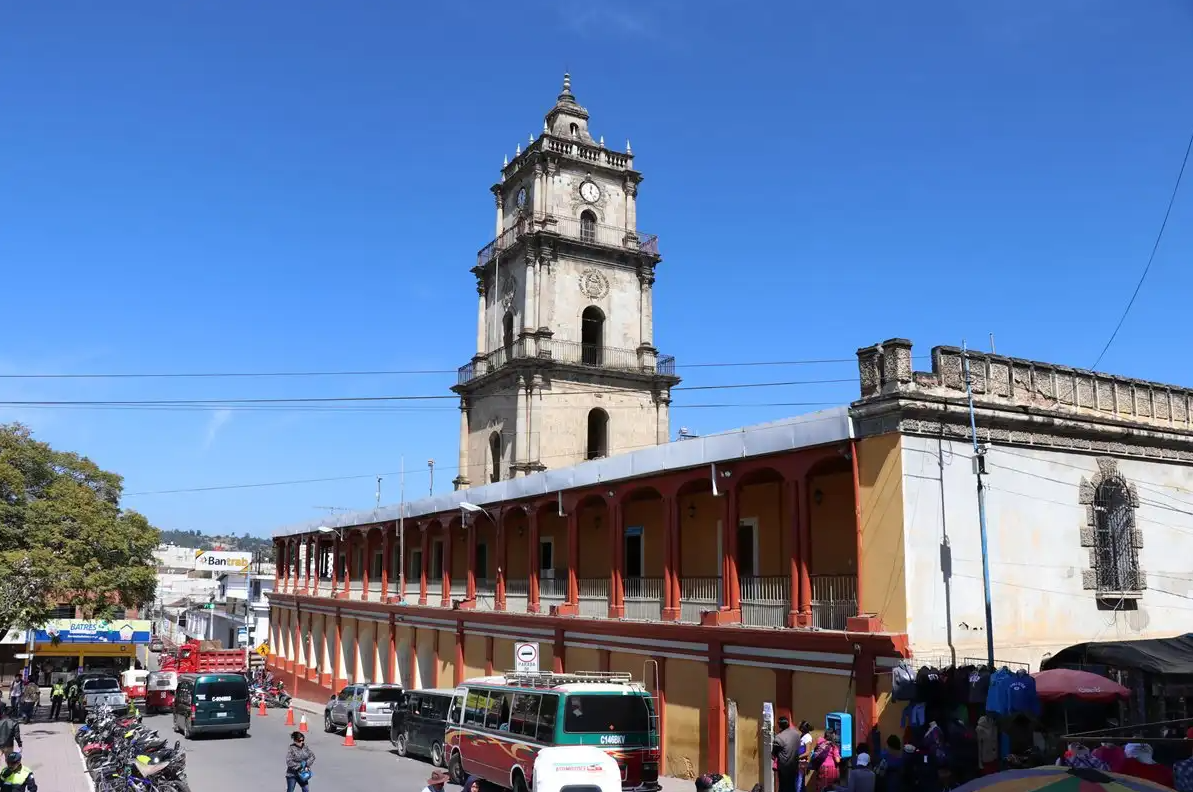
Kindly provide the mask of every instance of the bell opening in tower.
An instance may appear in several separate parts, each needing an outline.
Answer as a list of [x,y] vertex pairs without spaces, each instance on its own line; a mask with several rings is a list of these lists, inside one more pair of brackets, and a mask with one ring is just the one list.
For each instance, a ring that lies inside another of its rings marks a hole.
[[491,483],[495,483],[501,480],[500,474],[501,452],[501,438],[499,432],[493,432],[490,436],[491,471],[490,476]]
[[586,210],[581,213],[580,220],[580,237],[582,241],[589,243],[595,243],[596,239],[596,215],[590,210]]
[[503,321],[503,335],[502,344],[506,353],[507,361],[512,358],[514,339],[514,315],[512,311],[508,311],[504,314]]
[[608,456],[608,414],[600,408],[593,408],[588,415],[587,448],[586,459],[590,460]]
[[581,319],[581,341],[582,363],[586,365],[595,366],[601,365],[603,353],[603,330],[605,319],[603,312],[597,306],[589,306],[583,311]]

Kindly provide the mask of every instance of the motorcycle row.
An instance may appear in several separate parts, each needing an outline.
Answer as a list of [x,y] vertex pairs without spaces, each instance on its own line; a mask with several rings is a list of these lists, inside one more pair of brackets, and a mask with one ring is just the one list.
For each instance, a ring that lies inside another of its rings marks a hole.
[[155,731],[146,727],[136,717],[116,717],[108,706],[89,714],[75,735],[97,792],[113,792],[128,790],[140,792],[190,792],[185,771],[185,753],[177,740],[172,746]]
[[284,682],[276,681],[268,684],[257,682],[250,683],[250,697],[253,708],[258,708],[263,701],[267,708],[278,708],[285,709],[289,707],[292,699],[291,695],[285,690]]

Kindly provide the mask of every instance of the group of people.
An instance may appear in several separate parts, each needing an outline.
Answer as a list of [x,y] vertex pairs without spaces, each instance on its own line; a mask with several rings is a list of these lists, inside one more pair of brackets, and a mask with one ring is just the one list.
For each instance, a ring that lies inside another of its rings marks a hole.
[[[10,683],[9,702],[10,709],[14,714],[19,713],[24,723],[31,723],[40,705],[42,689],[33,678],[25,682],[19,675]],[[51,685],[50,694],[50,720],[57,720],[61,714],[62,708],[68,694],[66,687],[62,682],[56,682]]]
[[20,731],[20,723],[14,715],[14,711],[0,701],[0,753],[5,757],[5,766],[0,772],[0,792],[37,792],[37,784],[30,770],[22,764],[23,743]]

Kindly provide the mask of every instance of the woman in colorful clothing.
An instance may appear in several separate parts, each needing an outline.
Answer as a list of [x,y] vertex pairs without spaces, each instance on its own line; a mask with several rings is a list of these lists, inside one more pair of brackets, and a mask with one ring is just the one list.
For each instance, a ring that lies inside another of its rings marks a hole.
[[1058,760],[1056,764],[1073,768],[1089,768],[1106,772],[1110,771],[1108,763],[1095,756],[1088,747],[1080,743],[1075,742],[1069,744],[1067,753]]
[[823,792],[828,789],[839,780],[840,774],[838,766],[841,758],[839,748],[836,743],[836,733],[829,729],[818,740],[809,763],[809,768],[812,773],[812,778],[809,785],[810,792]]

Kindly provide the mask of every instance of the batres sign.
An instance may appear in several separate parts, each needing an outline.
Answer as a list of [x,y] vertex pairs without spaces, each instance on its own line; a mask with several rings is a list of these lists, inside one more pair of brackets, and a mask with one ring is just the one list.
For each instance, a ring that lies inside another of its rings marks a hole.
[[252,552],[236,551],[219,551],[195,550],[194,570],[229,571],[247,571],[253,562]]

